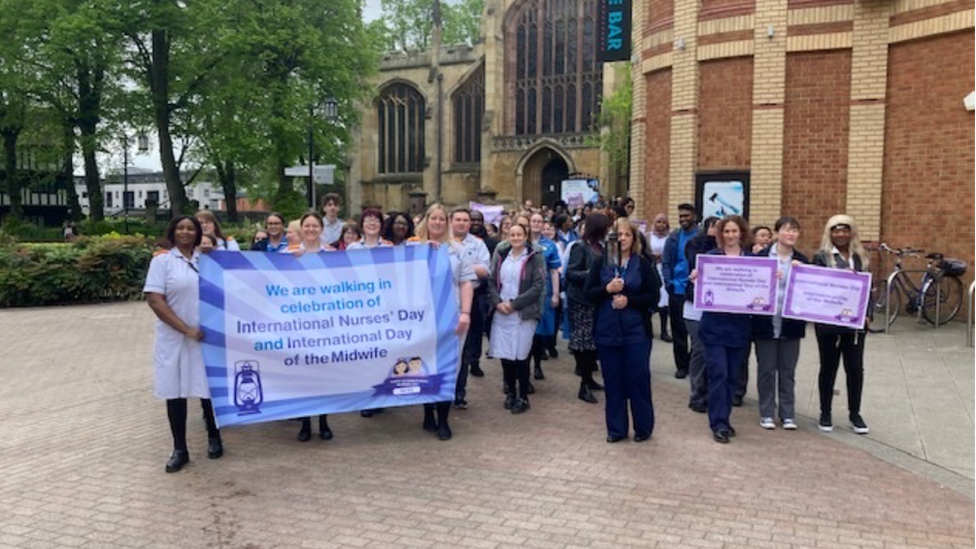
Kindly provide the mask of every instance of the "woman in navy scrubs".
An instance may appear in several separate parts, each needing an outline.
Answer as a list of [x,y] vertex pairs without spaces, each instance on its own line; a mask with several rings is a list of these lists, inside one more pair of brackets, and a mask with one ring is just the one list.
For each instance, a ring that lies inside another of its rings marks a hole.
[[628,401],[634,424],[634,442],[642,442],[650,438],[654,427],[654,417],[651,393],[649,361],[651,349],[650,312],[659,299],[660,280],[651,262],[643,255],[636,227],[627,218],[620,218],[612,225],[618,236],[619,256],[609,243],[604,254],[596,259],[584,286],[584,295],[594,306],[594,337],[603,373],[606,401],[607,442],[613,443],[626,439],[629,433]]
[[[737,382],[738,370],[749,348],[751,340],[751,315],[711,312],[703,312],[699,330],[699,338],[703,345],[708,382],[708,410],[709,422],[715,442],[728,443],[736,433],[730,422],[734,389]],[[721,219],[716,226],[718,247],[707,254],[712,255],[749,256],[749,226],[741,216],[732,215]],[[689,279],[694,281],[699,273],[693,271]]]

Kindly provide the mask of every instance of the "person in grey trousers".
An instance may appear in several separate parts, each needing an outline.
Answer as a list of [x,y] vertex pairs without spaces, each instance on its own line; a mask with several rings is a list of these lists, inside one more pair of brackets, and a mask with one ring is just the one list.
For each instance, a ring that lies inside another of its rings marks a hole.
[[809,263],[808,258],[794,248],[800,232],[800,225],[796,217],[784,216],[777,221],[774,228],[777,236],[776,242],[759,252],[756,256],[775,258],[778,262],[778,281],[777,308],[774,316],[753,316],[753,336],[755,343],[758,366],[757,375],[757,387],[759,396],[760,426],[768,430],[776,429],[775,417],[777,396],[779,401],[778,415],[784,429],[796,430],[794,402],[794,377],[800,350],[800,340],[805,336],[806,322],[784,318],[783,311],[787,283],[792,266]]
[[[694,285],[690,281],[686,291],[683,307],[683,318],[691,343],[688,376],[690,387],[689,408],[698,413],[703,413],[707,412],[708,383],[704,357],[704,347],[698,336],[699,326],[702,312],[694,308]],[[685,252],[688,263],[693,269],[698,254],[705,253],[717,247],[715,227],[718,217],[708,217],[704,221],[697,235],[687,244]]]

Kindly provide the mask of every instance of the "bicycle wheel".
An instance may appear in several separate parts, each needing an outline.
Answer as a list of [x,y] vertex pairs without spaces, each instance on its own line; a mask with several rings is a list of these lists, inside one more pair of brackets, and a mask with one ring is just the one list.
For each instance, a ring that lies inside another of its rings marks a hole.
[[886,293],[886,284],[885,280],[877,280],[872,284],[871,293],[871,302],[873,306],[873,320],[867,328],[870,333],[881,333],[885,331],[886,327],[884,321],[887,300],[890,298],[891,302],[890,311],[890,316],[888,320],[888,325],[892,325],[902,309],[902,297],[897,285],[891,287],[890,295]]
[[936,324],[936,302],[940,302],[938,324],[941,325],[953,320],[961,308],[963,301],[963,289],[961,280],[956,277],[944,276],[940,279],[940,284],[936,284],[934,279],[928,279],[925,284],[924,293],[922,301],[923,315],[930,324]]

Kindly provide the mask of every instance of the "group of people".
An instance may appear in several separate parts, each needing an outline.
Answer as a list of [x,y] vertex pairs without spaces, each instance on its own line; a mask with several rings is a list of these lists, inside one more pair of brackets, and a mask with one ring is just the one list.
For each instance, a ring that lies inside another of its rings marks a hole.
[[[661,339],[673,345],[678,378],[690,379],[689,408],[708,415],[714,440],[726,444],[736,433],[729,421],[732,407],[740,404],[747,379],[748,354],[754,340],[756,348],[761,427],[774,429],[776,412],[784,429],[796,429],[792,381],[805,328],[804,322],[782,318],[782,290],[775,317],[765,317],[696,311],[693,301],[696,254],[757,255],[778,258],[781,290],[793,265],[809,262],[795,247],[801,225],[795,217],[783,217],[772,227],[750,227],[742,217],[709,218],[699,225],[695,208],[687,203],[678,208],[679,228],[671,232],[666,214],[657,215],[650,227],[630,220],[635,204],[629,197],[570,210],[563,202],[537,209],[528,202],[487,224],[483,212],[432,204],[421,217],[367,206],[356,221],[340,219],[341,197],[332,193],[324,198],[322,212],[310,211],[290,223],[281,214],[271,213],[249,246],[252,251],[300,254],[406,245],[447,246],[457,298],[459,361],[454,400],[425,405],[422,427],[446,441],[453,437],[448,421],[451,408],[467,409],[467,377],[484,377],[481,360],[487,335],[487,356],[501,361],[505,409],[516,415],[529,411],[535,381],[546,379],[541,362],[558,356],[556,338],[561,327],[580,379],[578,399],[596,405],[596,392],[604,391],[607,442],[649,440],[655,427],[649,368],[654,315],[661,316]],[[165,471],[176,472],[190,462],[186,439],[187,398],[201,398],[208,435],[208,457],[215,459],[223,455],[222,439],[215,423],[203,362],[199,316],[199,254],[213,250],[240,251],[242,246],[223,232],[213,212],[173,218],[165,234],[167,249],[152,259],[144,290],[157,321],[155,352],[155,395],[165,400],[174,446]],[[868,433],[860,414],[864,334],[860,331],[817,325],[816,331],[820,354],[821,430],[832,430],[831,399],[841,356],[847,373],[850,420],[856,433]],[[865,270],[868,261],[852,219],[836,215],[829,223],[813,263],[833,268]],[[299,441],[311,440],[311,418],[300,419]],[[334,437],[325,415],[319,417],[319,436],[326,441]],[[383,410],[361,410],[365,418]],[[593,376],[602,373],[602,386]]]
[[[847,215],[834,215],[826,224],[819,248],[811,260],[796,248],[801,228],[799,220],[791,216],[780,217],[772,228],[764,226],[750,227],[743,217],[733,215],[718,219],[711,216],[698,225],[696,209],[689,203],[678,207],[679,228],[668,235],[661,258],[662,273],[667,294],[677,379],[689,378],[690,389],[689,408],[700,413],[706,413],[716,442],[727,443],[736,433],[730,422],[731,408],[741,406],[748,382],[749,355],[754,343],[757,362],[757,389],[759,400],[759,426],[769,430],[775,429],[777,417],[784,430],[796,430],[794,377],[800,351],[800,342],[806,334],[805,322],[783,317],[783,304],[791,267],[801,264],[865,272],[869,265],[869,258],[859,238],[855,221]],[[697,254],[771,257],[778,261],[778,302],[773,316],[747,315],[699,311],[694,304],[695,265]],[[820,356],[819,389],[820,411],[819,430],[833,431],[833,389],[842,357],[846,374],[849,422],[854,433],[866,434],[870,431],[860,413],[863,382],[864,330],[816,324],[815,331]]]

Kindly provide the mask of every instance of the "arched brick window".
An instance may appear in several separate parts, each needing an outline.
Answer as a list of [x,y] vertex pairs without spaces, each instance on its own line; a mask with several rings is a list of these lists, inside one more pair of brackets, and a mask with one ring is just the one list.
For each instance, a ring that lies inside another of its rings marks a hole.
[[506,70],[509,94],[509,130],[518,135],[576,133],[590,131],[598,112],[602,93],[602,67],[596,58],[597,36],[597,0],[523,0],[511,9],[506,30],[507,57]]
[[485,107],[485,70],[483,64],[452,95],[454,128],[454,162],[460,164],[481,162],[481,130]]
[[421,173],[424,167],[425,101],[422,95],[413,87],[402,83],[396,83],[384,88],[376,102],[378,119],[378,173],[384,174]]

